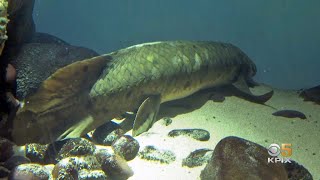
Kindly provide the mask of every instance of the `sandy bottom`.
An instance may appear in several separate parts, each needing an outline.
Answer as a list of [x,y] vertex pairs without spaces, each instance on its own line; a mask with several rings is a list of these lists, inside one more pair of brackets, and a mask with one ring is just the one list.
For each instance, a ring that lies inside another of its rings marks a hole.
[[[168,165],[164,165],[159,163],[143,160],[138,157],[128,163],[135,173],[129,180],[153,179],[158,180],[167,179],[175,179],[192,180],[199,179],[200,173],[204,166],[194,168],[182,167],[182,159],[188,156],[190,152],[202,148],[208,148],[213,149],[222,138],[229,136],[237,136],[257,143],[266,147],[273,143],[281,144],[286,143],[292,144],[293,154],[291,158],[303,165],[309,170],[315,179],[320,179],[320,106],[309,102],[305,102],[298,96],[296,91],[290,91],[274,89],[275,93],[271,100],[266,103],[280,110],[285,109],[297,110],[304,113],[308,118],[304,120],[296,118],[291,119],[282,117],[276,117],[271,114],[277,110],[258,104],[252,103],[237,97],[226,97],[225,102],[214,102],[208,99],[209,93],[200,93],[178,101],[169,104],[161,105],[160,117],[171,117],[173,121],[171,125],[165,126],[162,120],[157,121],[154,125],[148,132],[136,137],[140,144],[141,148],[148,145],[152,145],[160,149],[165,149],[173,151],[177,156],[176,161]],[[168,132],[174,129],[180,129],[183,128],[201,128],[209,131],[211,135],[210,140],[206,142],[201,142],[185,137],[172,138],[167,136]],[[252,90],[256,94],[261,94],[270,90],[269,86],[260,86]]]

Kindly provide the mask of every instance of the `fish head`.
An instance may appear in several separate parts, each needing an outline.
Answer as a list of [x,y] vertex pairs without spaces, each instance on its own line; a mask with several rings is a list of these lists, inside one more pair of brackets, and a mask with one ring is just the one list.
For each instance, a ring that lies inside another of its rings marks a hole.
[[[63,139],[72,131],[74,127],[79,121],[83,117],[87,116],[87,106],[82,106],[78,104],[73,101],[57,103],[53,103],[55,106],[44,106],[51,103],[42,103],[38,100],[39,101],[34,101],[21,106],[21,107],[17,112],[16,116],[13,121],[12,137],[15,143],[19,145],[23,145],[27,143],[33,143],[46,144]],[[80,100],[81,105],[86,103]],[[53,100],[49,101],[52,103]]]
[[75,62],[59,69],[46,79],[35,92],[27,96],[24,101],[24,105],[19,109],[13,122],[13,126],[12,137],[16,144],[37,143],[46,144],[69,137],[73,137],[78,135],[82,135],[86,129],[86,126],[92,122],[88,115],[90,105],[88,95],[92,86],[98,79],[104,69],[107,62],[112,60],[112,57],[108,55],[104,55],[84,60]]
[[17,145],[23,145],[27,143],[39,143],[43,144],[52,142],[50,139],[49,134],[45,127],[49,127],[49,123],[45,126],[43,125],[45,124],[40,122],[46,122],[51,121],[48,119],[53,119],[53,117],[47,116],[41,116],[37,113],[31,110],[22,108],[20,109],[19,109],[13,122],[13,126],[12,137],[14,141]]

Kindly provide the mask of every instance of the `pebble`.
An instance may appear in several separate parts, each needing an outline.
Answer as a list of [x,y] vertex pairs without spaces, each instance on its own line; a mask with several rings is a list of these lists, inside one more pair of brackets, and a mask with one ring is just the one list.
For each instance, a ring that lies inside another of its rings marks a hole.
[[173,137],[182,136],[180,135],[190,137],[197,140],[202,141],[208,141],[210,138],[210,134],[207,130],[201,129],[177,129],[170,131],[168,134],[168,136]]
[[197,166],[201,166],[206,163],[210,160],[213,152],[213,150],[209,149],[197,149],[189,154],[182,162],[182,166],[186,166],[190,168],[197,167]]
[[56,161],[60,161],[62,159],[67,157],[78,156],[91,155],[94,153],[95,149],[95,145],[91,142],[86,139],[80,138],[73,138],[75,139],[71,139],[67,140],[65,144],[64,143],[56,157]]
[[139,152],[138,156],[142,159],[147,159],[145,160],[153,161],[161,163],[168,164],[175,161],[176,159],[176,157],[174,153],[168,150],[160,150],[156,148],[153,146],[145,146],[143,150]]
[[18,166],[10,173],[9,178],[9,179],[18,180],[36,179],[37,180],[48,180],[50,176],[50,172],[47,171],[42,165],[36,164],[22,164]]
[[48,147],[48,145],[44,145],[33,143],[31,144],[26,144],[26,148],[25,153],[26,153],[26,157],[28,157],[31,161],[32,162],[43,164],[45,163],[46,152]]
[[68,157],[61,160],[55,165],[52,171],[52,175],[54,179],[68,179],[72,178],[77,179],[79,175],[78,172],[83,169],[92,170],[96,170],[100,169],[100,164],[97,160],[95,156],[89,155],[90,156],[72,157]]
[[116,154],[120,155],[122,157],[126,160],[129,161],[135,158],[139,151],[140,146],[137,140],[131,136],[127,135],[123,135],[112,144],[112,148]]
[[106,174],[106,175],[112,179],[127,179],[133,175],[133,172],[125,160],[120,156],[116,154],[112,153],[108,150],[104,149],[100,149],[102,150],[97,151],[95,155],[97,159],[100,163],[101,164],[101,168]]
[[106,173],[105,175],[104,171],[100,170],[89,170],[83,169],[79,171],[78,180],[106,180],[107,178]]
[[168,125],[172,124],[172,119],[168,117],[164,117],[162,120],[162,124],[166,126],[170,126]]
[[27,158],[23,156],[13,156],[7,160],[4,164],[4,167],[10,170],[14,169],[17,166],[23,164],[30,163],[31,161]]
[[125,133],[120,127],[118,124],[112,121],[109,122],[97,128],[93,133],[92,137],[95,142],[102,145],[106,145],[110,146],[111,144]]

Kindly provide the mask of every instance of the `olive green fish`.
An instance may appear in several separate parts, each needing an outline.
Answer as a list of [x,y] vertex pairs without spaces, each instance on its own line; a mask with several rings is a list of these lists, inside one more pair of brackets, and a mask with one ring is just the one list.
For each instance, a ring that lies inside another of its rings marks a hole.
[[231,44],[215,42],[169,41],[167,42],[156,42],[140,44],[97,57],[77,62],[60,69],[47,79],[36,92],[25,99],[25,104],[19,111],[14,121],[13,136],[16,143],[21,144],[32,142],[46,143],[67,138],[79,137],[116,117],[127,112],[137,112],[133,128],[133,136],[138,135],[148,130],[155,121],[161,103],[178,99],[188,96],[202,89],[206,88],[232,84],[250,99],[258,103],[263,103],[272,97],[273,91],[267,93],[261,96],[254,96],[247,87],[253,85],[252,77],[256,74],[256,66],[245,53],[235,46]]

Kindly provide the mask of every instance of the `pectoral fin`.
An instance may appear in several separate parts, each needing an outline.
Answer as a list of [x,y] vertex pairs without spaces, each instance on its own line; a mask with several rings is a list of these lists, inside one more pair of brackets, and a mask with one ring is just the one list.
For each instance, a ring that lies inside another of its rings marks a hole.
[[236,95],[241,97],[249,101],[261,104],[263,104],[271,98],[274,92],[273,91],[273,90],[264,94],[260,95],[256,95],[252,94],[252,93],[249,88],[247,83],[243,76],[242,76],[234,83],[233,84],[234,89],[235,87],[235,91]]
[[82,119],[77,123],[71,127],[67,130],[61,135],[56,139],[57,141],[61,140],[65,140],[65,139],[81,137],[89,126],[94,122],[94,120],[92,116],[87,116]]
[[139,135],[140,134],[149,130],[155,121],[159,110],[161,99],[160,95],[153,95],[155,96],[150,96],[146,99],[144,101],[139,108],[134,122],[132,135],[135,136]]

